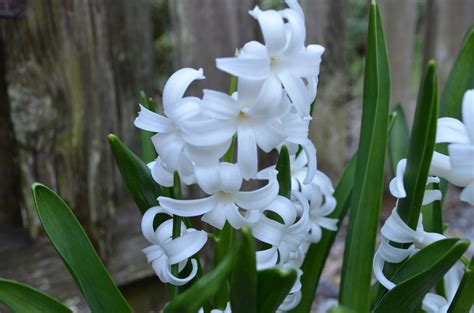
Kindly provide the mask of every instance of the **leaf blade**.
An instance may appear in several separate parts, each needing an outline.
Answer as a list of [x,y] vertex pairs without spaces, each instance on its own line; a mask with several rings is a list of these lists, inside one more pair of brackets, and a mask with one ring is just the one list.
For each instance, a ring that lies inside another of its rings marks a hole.
[[255,247],[255,243],[249,228],[243,227],[241,231],[241,237],[237,249],[237,253],[235,257],[230,283],[230,301],[232,312],[237,313],[257,313],[257,276]]
[[72,313],[72,310],[57,300],[46,294],[36,289],[21,283],[5,279],[0,279],[0,302],[2,302],[15,312],[44,313]]
[[145,163],[122,143],[118,137],[110,133],[108,140],[117,165],[125,183],[135,202],[143,215],[150,207],[156,206],[158,203],[156,199],[158,196],[162,195],[162,191],[159,185],[152,178],[150,171]]
[[[281,268],[269,268],[271,269],[262,270],[257,272],[257,312],[262,313],[271,313],[275,312],[288,294],[297,278],[296,270],[288,268],[289,269]],[[277,286],[280,288],[273,288]]]
[[374,308],[373,313],[382,313],[413,312],[420,304],[423,298],[436,284],[455,263],[467,249],[470,242],[464,239],[451,238],[439,241],[432,244],[421,250],[406,261],[399,269],[392,278],[392,281],[398,284],[382,298]]
[[[388,136],[387,132],[389,104],[390,77],[387,51],[379,10],[376,3],[372,3],[370,14],[368,44],[364,83],[363,112],[360,141],[357,160],[356,177],[361,179],[355,183],[351,202],[349,223],[342,274],[340,301],[343,306],[359,312],[368,312],[370,305],[370,283],[372,272],[372,259],[374,254],[375,240],[382,197],[385,156]],[[356,284],[358,288],[354,291]]]
[[57,194],[47,187],[41,184],[35,183],[32,187],[34,199],[39,218],[48,236],[85,298],[93,312],[131,312],[131,309],[121,293],[110,277],[79,222],[73,214],[71,210],[63,200]]

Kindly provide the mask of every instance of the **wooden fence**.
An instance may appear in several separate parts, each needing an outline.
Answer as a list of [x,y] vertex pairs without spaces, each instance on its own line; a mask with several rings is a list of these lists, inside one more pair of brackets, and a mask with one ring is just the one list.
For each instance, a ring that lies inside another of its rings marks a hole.
[[[123,286],[152,274],[140,250],[145,244],[140,235],[138,213],[128,197],[112,158],[106,139],[107,133],[116,133],[135,151],[139,153],[139,136],[133,125],[139,90],[144,90],[160,101],[159,77],[170,73],[156,73],[157,63],[166,62],[155,57],[160,54],[156,31],[156,21],[170,21],[175,68],[187,66],[204,68],[207,79],[190,91],[196,94],[201,87],[227,90],[228,77],[214,68],[214,58],[222,56],[229,56],[246,41],[260,37],[256,23],[246,14],[258,1],[252,0],[169,0],[168,5],[162,0],[80,0],[28,0],[24,18],[13,19],[6,13],[9,5],[26,3],[19,0],[0,0],[0,7],[0,82],[0,200],[0,276],[25,281],[63,299],[79,294],[43,233],[34,212],[30,189],[31,182],[37,181],[47,184],[60,193],[73,208],[116,280]],[[336,179],[351,152],[350,147],[357,141],[358,115],[360,111],[360,78],[352,76],[354,59],[363,60],[366,21],[355,10],[368,4],[366,0],[300,0],[307,14],[308,42],[326,46],[321,73],[316,114],[311,132],[318,149],[318,163]],[[416,72],[430,57],[439,61],[441,84],[445,81],[466,29],[474,20],[474,0],[379,0],[387,38],[392,72],[392,102],[402,102],[408,113],[412,115],[415,96]],[[358,24],[362,26],[360,42],[354,42]],[[157,5],[164,6],[168,11],[154,12]]]

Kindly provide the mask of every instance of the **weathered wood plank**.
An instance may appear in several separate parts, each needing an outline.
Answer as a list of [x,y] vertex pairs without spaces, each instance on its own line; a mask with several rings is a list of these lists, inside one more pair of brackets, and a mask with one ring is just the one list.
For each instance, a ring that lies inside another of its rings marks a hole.
[[16,143],[14,137],[13,126],[10,117],[10,104],[7,91],[6,70],[4,52],[4,42],[0,36],[0,179],[0,197],[1,201],[0,214],[0,228],[7,229],[21,226],[21,221],[20,208],[18,200],[20,195],[17,157],[16,148]]
[[19,161],[21,168],[21,204],[24,209],[28,227],[33,238],[38,234],[39,226],[33,207],[30,188],[32,182],[39,181],[52,187],[61,194],[74,210],[103,256],[107,255],[111,246],[116,204],[123,200],[124,191],[107,142],[107,135],[112,132],[117,133],[137,152],[139,136],[132,123],[137,111],[137,97],[140,89],[151,91],[153,72],[153,52],[148,1],[70,1],[48,0],[43,1],[30,1],[25,20],[2,23],[2,34],[9,44],[6,48],[8,62],[9,92],[12,108],[12,116],[16,139],[19,144]]
[[256,22],[247,14],[256,4],[256,0],[221,0],[217,1],[213,0],[186,1],[182,0],[169,0],[168,2],[172,19],[175,60],[176,68],[186,67],[203,68],[207,78],[205,82],[197,82],[192,90],[196,92],[204,87],[223,91],[227,90],[230,79],[228,75],[218,70],[215,66],[215,58],[233,56],[237,48],[241,48],[244,43],[256,39]]
[[306,15],[306,26],[308,30],[307,43],[312,44],[316,43],[325,46],[326,50],[322,59],[320,75],[320,81],[313,116],[314,120],[311,124],[310,136],[318,148],[318,166],[324,170],[332,179],[337,179],[348,158],[347,146],[348,134],[348,116],[347,111],[349,95],[349,88],[347,60],[347,20],[348,0],[307,0],[302,2]]

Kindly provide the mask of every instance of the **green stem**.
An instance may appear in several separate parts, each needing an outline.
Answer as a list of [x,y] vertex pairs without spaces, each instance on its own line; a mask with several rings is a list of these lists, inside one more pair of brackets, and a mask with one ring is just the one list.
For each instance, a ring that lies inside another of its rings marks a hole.
[[[182,195],[181,194],[181,185],[179,176],[177,172],[174,172],[174,176],[172,193],[174,199],[181,199]],[[173,223],[172,238],[175,239],[179,237],[181,233],[181,229],[182,217],[175,215],[173,215]],[[179,294],[179,290],[177,286],[173,286],[170,290],[170,298],[173,299]],[[171,273],[177,278],[179,274],[178,264],[173,264],[171,267]]]

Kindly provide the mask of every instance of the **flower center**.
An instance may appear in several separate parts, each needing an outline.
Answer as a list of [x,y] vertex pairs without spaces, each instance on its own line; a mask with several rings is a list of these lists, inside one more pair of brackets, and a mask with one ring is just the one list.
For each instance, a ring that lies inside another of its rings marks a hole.
[[273,68],[277,66],[279,59],[278,57],[273,56],[271,57],[270,58],[270,67]]

